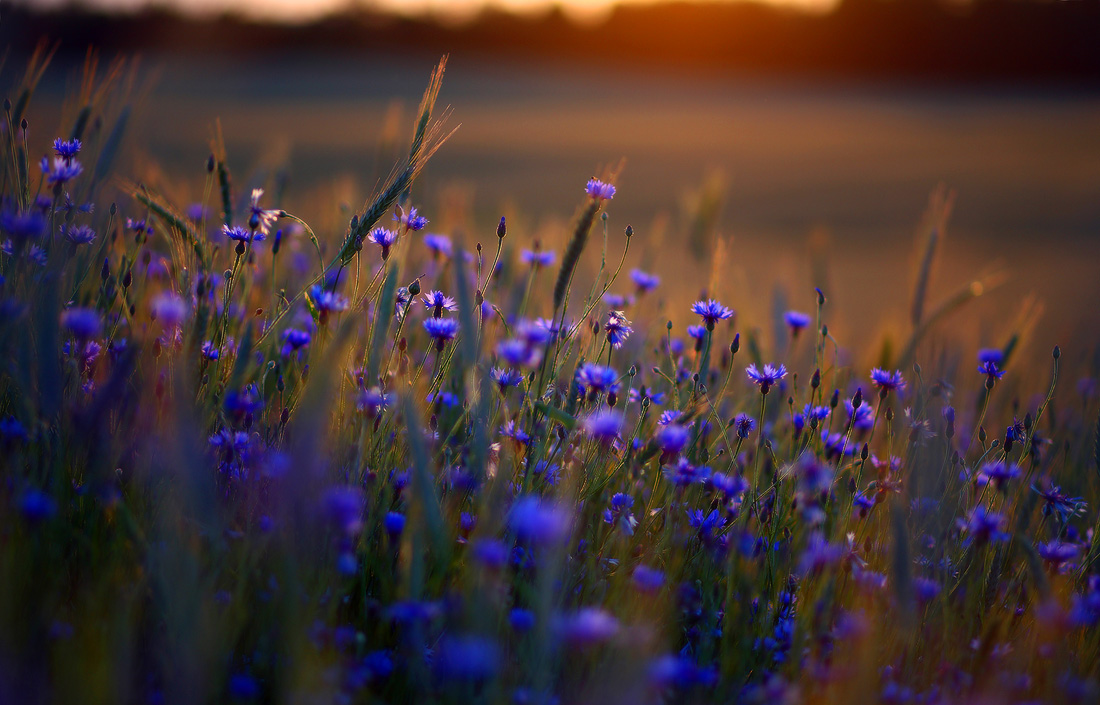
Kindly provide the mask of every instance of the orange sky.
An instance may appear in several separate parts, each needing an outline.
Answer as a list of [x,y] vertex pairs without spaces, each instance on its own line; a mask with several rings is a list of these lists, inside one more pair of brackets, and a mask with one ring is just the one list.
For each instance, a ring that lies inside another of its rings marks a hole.
[[[484,7],[494,7],[522,13],[539,13],[557,5],[579,20],[599,20],[616,4],[654,4],[667,0],[21,0],[25,3],[42,7],[55,7],[75,4],[123,10],[133,10],[148,6],[169,6],[193,15],[214,14],[227,10],[234,10],[246,16],[284,21],[304,21],[354,5],[415,15],[430,12],[445,19],[458,21],[472,16]],[[828,9],[840,0],[756,0],[772,4],[813,9]],[[740,0],[718,0],[735,2]]]

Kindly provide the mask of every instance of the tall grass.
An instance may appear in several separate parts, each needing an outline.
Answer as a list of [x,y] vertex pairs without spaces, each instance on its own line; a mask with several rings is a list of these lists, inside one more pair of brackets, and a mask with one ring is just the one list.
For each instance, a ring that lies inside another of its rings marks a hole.
[[[74,123],[49,134],[22,121],[49,57],[39,52],[3,110],[0,280],[0,508],[0,688],[20,702],[1050,702],[1094,701],[1100,675],[1100,579],[1097,575],[1097,394],[1056,349],[1043,368],[1030,368],[1013,353],[1026,330],[1011,331],[1000,349],[944,351],[927,338],[1000,278],[978,278],[953,292],[932,277],[951,198],[935,196],[915,280],[907,345],[840,356],[826,290],[809,288],[777,309],[774,345],[718,301],[696,304],[699,321],[684,332],[655,317],[658,281],[640,270],[623,276],[634,229],[621,236],[607,209],[614,177],[578,188],[577,218],[559,263],[503,220],[483,230],[495,253],[429,231],[414,200],[417,177],[450,134],[436,108],[445,62],[439,64],[416,114],[409,151],[342,231],[318,231],[263,192],[237,193],[226,146],[216,139],[199,203],[189,207],[116,171],[128,126],[130,89],[119,64],[102,73],[89,62]],[[695,249],[710,246],[715,199],[704,199],[698,218],[686,225]],[[719,241],[714,275],[702,264],[700,280],[720,280],[726,249]],[[597,254],[593,227],[603,236],[595,279],[582,282]]]

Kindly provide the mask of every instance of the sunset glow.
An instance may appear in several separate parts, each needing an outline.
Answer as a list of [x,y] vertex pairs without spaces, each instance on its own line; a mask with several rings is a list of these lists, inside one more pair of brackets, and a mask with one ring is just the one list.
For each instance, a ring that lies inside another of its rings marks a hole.
[[[45,8],[61,8],[73,5],[130,12],[152,7],[170,8],[192,16],[206,16],[229,12],[252,18],[288,22],[309,21],[339,11],[356,7],[411,16],[431,15],[451,22],[471,19],[485,9],[495,9],[526,15],[539,15],[558,8],[579,21],[596,21],[607,16],[616,5],[655,5],[670,0],[76,0],[23,0],[24,4]],[[714,2],[759,2],[773,5],[819,11],[831,10],[840,0],[710,0]]]

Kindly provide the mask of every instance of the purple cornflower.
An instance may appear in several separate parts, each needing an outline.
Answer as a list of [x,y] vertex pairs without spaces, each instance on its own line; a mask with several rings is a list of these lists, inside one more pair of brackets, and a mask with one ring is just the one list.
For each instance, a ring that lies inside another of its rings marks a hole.
[[747,414],[742,413],[737,415],[732,421],[732,425],[736,428],[736,434],[739,439],[747,439],[756,427],[756,422],[752,417]]
[[278,210],[264,209],[259,207],[259,200],[264,193],[263,189],[253,189],[251,195],[249,211],[249,227],[258,234],[255,240],[261,240],[265,238],[274,222],[280,217],[282,211]]
[[790,329],[793,338],[797,338],[800,332],[811,324],[812,318],[810,315],[802,312],[791,310],[784,313],[784,318],[786,323]]
[[77,225],[68,227],[62,226],[61,231],[74,245],[81,245],[88,244],[94,241],[96,234],[92,228],[86,225]]
[[448,341],[454,339],[458,332],[459,328],[459,324],[455,319],[437,318],[432,318],[424,321],[423,325],[428,334],[435,342],[437,350],[442,351]]
[[594,178],[588,181],[585,189],[587,194],[594,199],[602,201],[612,199],[616,192],[615,186]]
[[518,386],[522,383],[524,378],[523,374],[510,368],[493,368],[491,375],[492,379],[496,382],[501,392],[504,393],[509,387]]
[[904,389],[906,385],[905,381],[899,369],[892,372],[879,368],[873,368],[870,373],[871,380],[874,385],[879,388],[881,396]]
[[40,166],[49,183],[58,185],[65,184],[81,174],[83,170],[82,164],[74,159],[67,160],[61,157],[55,157],[51,165],[47,157],[43,157]]
[[259,231],[255,231],[239,226],[222,225],[223,234],[230,239],[243,243],[252,242],[259,242],[266,239],[266,233]]
[[828,542],[820,532],[814,532],[810,537],[805,550],[801,556],[796,570],[796,574],[804,577],[813,574],[818,573],[832,566],[839,564],[847,555],[847,551],[844,546]]
[[86,308],[71,308],[61,313],[61,324],[73,337],[84,340],[98,337],[102,329],[102,321],[97,310]]
[[648,273],[640,269],[633,269],[630,274],[631,278],[635,285],[638,293],[645,293],[653,290],[660,285],[660,278],[656,275]]
[[405,212],[399,205],[392,219],[399,223],[406,231],[418,231],[423,229],[429,223],[428,219],[418,214],[417,208],[411,207]]
[[617,381],[618,375],[614,369],[593,363],[585,363],[577,370],[576,377],[577,381],[590,393],[604,392],[611,390]]
[[527,495],[517,499],[512,507],[508,517],[508,527],[518,540],[527,543],[539,545],[559,544],[567,538],[572,528],[572,515],[563,505],[531,495]]
[[447,296],[440,291],[436,290],[430,290],[422,296],[426,310],[432,311],[433,318],[441,318],[444,310],[451,312],[457,311],[458,307],[456,301],[452,298]]
[[734,316],[735,312],[714,299],[696,301],[692,306],[691,311],[701,317],[707,329],[712,331],[717,321],[729,319]]
[[61,138],[56,138],[53,143],[53,148],[57,156],[70,164],[82,148],[82,142],[78,139],[65,140]]
[[451,239],[448,236],[440,234],[426,234],[423,239],[424,244],[434,255],[448,257],[452,256],[453,252],[453,247]]
[[746,369],[746,374],[752,382],[759,386],[762,394],[766,396],[772,387],[787,375],[787,371],[784,365],[780,364],[777,367],[770,364],[765,364],[762,369],[758,369],[755,364],[750,364]]
[[544,267],[548,267],[552,266],[555,260],[555,255],[553,251],[527,250],[526,249],[521,252],[521,261],[536,269]]
[[605,326],[605,330],[608,341],[614,349],[619,349],[633,331],[628,320],[622,311],[610,311],[608,315],[608,320]]
[[382,227],[372,229],[366,237],[369,241],[380,246],[382,259],[385,260],[389,257],[390,248],[398,241],[398,233]]
[[583,422],[583,429],[594,439],[604,445],[610,445],[618,438],[624,423],[624,417],[618,412],[610,410],[599,410],[586,417]]

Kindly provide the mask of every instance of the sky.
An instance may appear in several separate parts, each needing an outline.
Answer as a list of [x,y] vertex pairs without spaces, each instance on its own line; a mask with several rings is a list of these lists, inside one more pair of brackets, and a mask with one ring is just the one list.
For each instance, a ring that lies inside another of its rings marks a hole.
[[[21,4],[49,8],[66,7],[74,4],[125,11],[132,11],[151,6],[171,7],[191,15],[209,15],[231,10],[248,17],[286,22],[307,21],[353,5],[411,15],[430,13],[444,20],[459,21],[473,17],[482,9],[489,7],[521,13],[537,14],[558,6],[576,19],[582,21],[594,21],[605,17],[615,4],[655,4],[668,0],[15,0]],[[839,0],[756,0],[771,4],[821,10],[831,8]],[[718,0],[732,2],[741,0]]]

